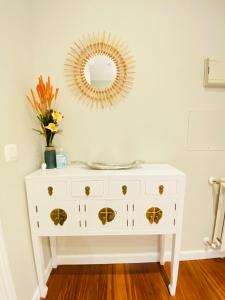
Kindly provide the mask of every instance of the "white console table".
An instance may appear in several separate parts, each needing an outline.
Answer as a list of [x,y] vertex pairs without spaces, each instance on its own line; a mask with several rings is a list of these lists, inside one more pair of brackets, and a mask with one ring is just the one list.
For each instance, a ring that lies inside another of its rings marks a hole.
[[44,276],[44,266],[42,248],[42,237],[46,236],[50,237],[50,243],[53,267],[57,267],[56,236],[78,236],[109,235],[160,235],[160,264],[164,265],[164,253],[165,235],[171,234],[173,238],[172,251],[171,281],[169,285],[170,294],[175,295],[178,271],[182,224],[183,206],[185,186],[185,174],[168,165],[154,164],[150,165],[146,164],[137,168],[126,170],[94,170],[78,167],[69,167],[64,169],[39,170],[25,177],[31,230],[38,281],[41,296],[45,297],[47,293],[47,288]]

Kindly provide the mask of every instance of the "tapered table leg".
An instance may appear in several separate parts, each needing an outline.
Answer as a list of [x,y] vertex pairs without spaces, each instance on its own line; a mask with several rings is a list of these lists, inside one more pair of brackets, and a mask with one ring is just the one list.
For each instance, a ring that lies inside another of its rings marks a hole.
[[56,248],[56,237],[52,236],[50,238],[49,236],[50,246],[51,251],[52,263],[52,268],[57,268],[57,263]]
[[164,265],[165,261],[165,234],[164,236],[163,234],[159,236],[160,242],[160,265]]
[[173,234],[172,248],[171,267],[171,281],[169,285],[169,289],[171,296],[174,296],[176,292],[177,279],[178,275],[179,261],[180,243],[180,238],[179,234]]
[[43,253],[42,242],[42,238],[33,233],[32,235],[33,247],[34,252],[34,256],[36,267],[38,282],[40,294],[41,297],[45,298],[47,294],[48,288],[46,285],[45,277],[44,272],[44,262]]

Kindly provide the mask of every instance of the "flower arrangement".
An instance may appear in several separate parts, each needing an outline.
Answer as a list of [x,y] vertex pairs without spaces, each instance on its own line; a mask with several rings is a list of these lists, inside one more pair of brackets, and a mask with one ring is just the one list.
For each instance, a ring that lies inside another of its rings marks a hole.
[[55,107],[59,89],[57,88],[54,90],[52,86],[51,87],[50,76],[45,84],[44,82],[41,75],[38,80],[38,83],[36,87],[37,98],[31,88],[31,96],[26,96],[36,114],[41,126],[41,130],[33,129],[38,132],[45,137],[46,141],[46,146],[51,148],[53,139],[56,133],[59,133],[58,126],[63,117],[61,113],[55,110]]

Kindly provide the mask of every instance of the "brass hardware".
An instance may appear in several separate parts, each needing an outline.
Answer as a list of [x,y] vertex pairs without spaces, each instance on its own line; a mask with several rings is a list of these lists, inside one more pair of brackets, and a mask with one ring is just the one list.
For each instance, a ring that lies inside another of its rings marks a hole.
[[85,192],[86,196],[89,196],[90,192],[90,187],[88,186],[85,187]]
[[37,205],[35,206],[36,214],[38,211]]
[[66,220],[67,219],[67,215],[65,211],[62,209],[58,208],[53,210],[52,210],[50,214],[50,216],[55,225],[61,224],[60,225],[62,226]]
[[48,187],[48,192],[49,196],[52,196],[53,192],[53,187],[51,186]]
[[146,217],[149,221],[150,224],[156,223],[157,225],[160,219],[161,219],[163,214],[162,210],[161,210],[157,207],[153,207],[149,208],[146,212]]
[[122,186],[122,192],[124,196],[127,192],[127,186],[125,185]]
[[105,208],[103,208],[99,211],[98,216],[104,226],[107,222],[111,222],[115,217],[116,212],[112,209],[107,207]]
[[37,226],[39,229],[39,221],[37,221]]
[[159,185],[159,194],[163,194],[164,190],[164,186],[163,185]]

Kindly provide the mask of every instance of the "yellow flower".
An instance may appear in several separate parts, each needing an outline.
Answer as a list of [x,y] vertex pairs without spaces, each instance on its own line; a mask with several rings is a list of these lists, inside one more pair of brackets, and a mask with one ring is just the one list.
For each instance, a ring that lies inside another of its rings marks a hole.
[[62,119],[62,114],[58,112],[52,112],[52,116],[55,122],[56,120],[57,122],[57,123],[61,121]]
[[45,128],[50,130],[52,132],[57,132],[57,128],[55,124],[53,123],[49,123],[47,127],[46,125]]

